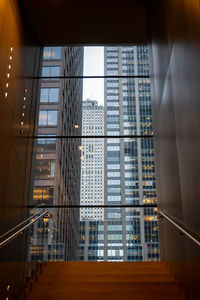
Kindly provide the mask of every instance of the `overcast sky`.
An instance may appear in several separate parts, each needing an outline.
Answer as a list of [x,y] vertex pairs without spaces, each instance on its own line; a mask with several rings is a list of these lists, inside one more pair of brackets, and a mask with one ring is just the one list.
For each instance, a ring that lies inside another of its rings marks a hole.
[[[84,47],[84,76],[103,76],[104,74],[104,47]],[[83,84],[83,100],[87,99],[88,98],[94,100],[98,100],[99,104],[103,105],[104,101],[104,79],[84,79]]]

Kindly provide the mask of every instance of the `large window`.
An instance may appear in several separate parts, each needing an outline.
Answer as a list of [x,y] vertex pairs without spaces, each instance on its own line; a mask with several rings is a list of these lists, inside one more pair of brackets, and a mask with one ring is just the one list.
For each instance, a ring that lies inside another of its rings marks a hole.
[[41,110],[39,114],[39,126],[56,126],[57,124],[57,111],[55,110]]
[[55,77],[60,76],[60,66],[46,66],[42,68],[42,77]]
[[56,60],[61,59],[61,47],[44,47],[43,58],[45,60]]
[[58,102],[59,98],[59,88],[41,88],[40,99],[40,101],[41,103]]
[[35,162],[35,178],[42,179],[47,179],[51,177],[54,177],[55,169],[55,162],[54,160],[42,159],[37,159]]
[[35,186],[33,190],[33,199],[34,203],[37,203],[37,205],[41,203],[52,204],[53,204],[54,188],[53,186],[48,187],[40,186]]

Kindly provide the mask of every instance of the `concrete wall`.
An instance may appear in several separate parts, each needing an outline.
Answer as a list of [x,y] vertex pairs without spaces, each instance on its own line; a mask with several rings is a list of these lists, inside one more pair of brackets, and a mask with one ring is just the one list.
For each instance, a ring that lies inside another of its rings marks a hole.
[[[152,66],[153,96],[152,95],[156,159],[156,166],[158,189],[158,204],[160,209],[182,224],[194,235],[200,239],[200,223],[199,219],[200,205],[199,197],[200,191],[199,176],[200,166],[200,87],[199,81],[200,75],[200,4],[198,0],[164,0],[162,1],[154,1],[148,6],[152,40],[152,49],[151,62]],[[160,226],[161,258],[170,262],[173,270],[182,281],[187,283],[189,299],[196,299],[194,294],[200,280],[198,269],[200,265],[200,249],[186,237],[181,235],[166,221],[161,219]]]

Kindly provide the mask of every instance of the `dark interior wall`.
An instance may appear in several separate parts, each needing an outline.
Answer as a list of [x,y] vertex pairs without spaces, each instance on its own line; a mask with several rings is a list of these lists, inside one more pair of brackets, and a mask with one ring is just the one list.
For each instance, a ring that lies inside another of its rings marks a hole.
[[[199,197],[200,191],[199,177],[200,163],[200,87],[199,81],[200,75],[200,0],[164,0],[162,1],[152,1],[149,7],[149,17],[152,33],[152,51],[151,56],[153,91],[153,113],[155,142],[158,194],[158,205],[161,210],[182,224],[200,240],[200,223],[199,219],[200,205]],[[186,237],[182,236],[166,221],[162,219],[160,225],[161,254],[163,259],[171,262],[171,266],[179,278],[187,283],[189,294],[189,299],[196,299],[194,294],[199,282],[199,271],[200,249]]]
[[[25,138],[32,135],[34,127],[35,102],[36,82],[29,78],[38,73],[40,47],[29,25],[21,13],[17,0],[2,0],[0,3],[0,102],[0,163],[0,233],[4,233],[10,228],[24,219],[27,209],[23,208],[28,203],[30,169],[31,165],[32,143],[32,139]],[[24,276],[26,268],[25,261],[25,237],[24,235],[0,249],[0,298],[8,299],[15,299],[24,281]],[[8,285],[10,285],[10,291],[6,290]],[[6,78],[9,71],[10,77]],[[5,83],[9,84],[8,89]],[[7,97],[4,96],[7,91]],[[10,63],[11,69],[8,68]],[[23,100],[26,96],[26,101]],[[22,107],[25,103],[25,108]],[[23,126],[20,125],[23,121]]]
[[[35,83],[30,77],[38,73],[38,68],[40,48],[31,28],[21,13],[17,0],[1,0],[0,3],[0,145],[0,212],[0,234],[5,232],[15,224],[20,222],[23,218],[26,210],[22,207],[28,203],[29,183],[29,179],[32,148],[32,140],[25,137],[33,134],[35,107],[35,99],[34,95],[35,89]],[[23,236],[3,247],[0,251],[0,298],[4,299],[8,296],[7,285],[11,286],[9,293],[9,299],[15,299],[20,287],[24,280],[25,262],[25,237]],[[7,78],[8,71],[10,76]],[[6,87],[7,82],[10,85]],[[22,108],[25,103],[26,107]],[[23,132],[19,133],[22,128]],[[9,70],[9,62],[11,67]],[[26,96],[26,101],[23,100]],[[23,121],[23,126],[20,125]],[[7,98],[5,94],[7,91]]]
[[[0,97],[0,135],[1,139],[0,156],[0,169],[1,167],[0,178],[1,185],[0,192],[0,223],[9,220],[22,213],[22,206],[27,203],[28,195],[28,187],[31,152],[31,143],[25,136],[31,135],[33,131],[34,107],[33,80],[27,77],[32,77],[38,70],[38,55],[41,48],[36,46],[38,43],[31,29],[21,13],[17,0],[2,0],[0,3]],[[9,71],[10,77],[6,78]],[[23,129],[23,133],[20,133],[20,129]],[[7,89],[6,83],[10,84]],[[4,96],[7,91],[7,97]],[[10,63],[11,69],[8,68]],[[23,100],[26,96],[26,101]],[[22,107],[25,103],[25,108]],[[23,126],[20,125],[23,121]],[[12,60],[10,58],[11,54]]]

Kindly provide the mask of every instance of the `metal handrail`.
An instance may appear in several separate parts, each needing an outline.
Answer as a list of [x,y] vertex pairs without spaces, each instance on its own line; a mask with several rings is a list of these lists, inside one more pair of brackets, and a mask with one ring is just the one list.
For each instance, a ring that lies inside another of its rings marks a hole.
[[160,210],[159,209],[158,214],[164,217],[165,218],[179,230],[188,237],[195,243],[199,246],[200,246],[200,241],[199,241],[188,232],[180,226],[173,220],[168,216]]
[[[38,212],[34,215],[33,215],[19,224],[12,228],[8,231],[5,233],[1,235],[0,234],[0,239],[2,239],[2,238],[18,228],[18,227],[22,226],[22,225],[38,215],[40,212]],[[38,208],[38,207],[39,206],[35,207]]]
[[47,210],[43,212],[39,215],[39,216],[34,219],[33,220],[33,216],[31,217],[32,221],[28,224],[26,225],[16,232],[0,243],[0,248],[1,248],[14,239],[19,235],[23,234],[23,232],[27,229],[39,219],[43,216],[48,213],[48,210]]

